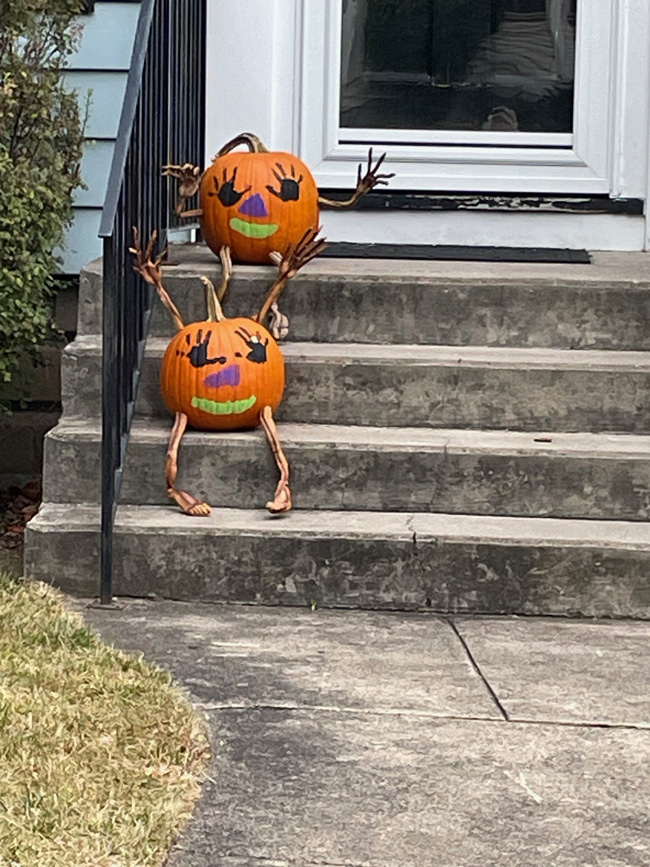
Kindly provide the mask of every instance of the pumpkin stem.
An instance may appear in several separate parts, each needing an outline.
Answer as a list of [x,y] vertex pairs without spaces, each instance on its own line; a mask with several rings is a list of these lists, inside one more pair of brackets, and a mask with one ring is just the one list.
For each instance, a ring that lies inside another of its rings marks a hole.
[[213,283],[205,275],[200,278],[206,288],[206,300],[208,312],[208,320],[214,322],[224,321],[226,318],[223,312],[218,296],[217,291]]
[[214,159],[221,157],[233,150],[240,145],[247,145],[250,152],[257,153],[269,153],[269,151],[258,136],[252,133],[245,132],[240,134],[225,144],[218,152]]

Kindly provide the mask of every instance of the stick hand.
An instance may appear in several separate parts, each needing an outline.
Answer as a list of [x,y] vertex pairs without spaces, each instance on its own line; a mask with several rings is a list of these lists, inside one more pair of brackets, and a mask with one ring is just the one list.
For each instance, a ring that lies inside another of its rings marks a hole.
[[373,167],[373,151],[371,147],[369,150],[366,174],[362,176],[363,164],[359,164],[357,176],[357,193],[363,194],[368,192],[378,185],[388,185],[388,180],[396,175],[393,173],[379,173],[379,170],[386,157],[386,153],[381,155]]
[[279,279],[287,280],[292,278],[301,268],[324,250],[327,245],[325,239],[318,237],[321,227],[308,230],[297,244],[289,246],[284,253],[279,264]]
[[164,176],[173,177],[179,181],[178,192],[178,196],[175,208],[175,213],[180,216],[184,216],[185,202],[196,194],[199,189],[202,177],[202,173],[200,168],[189,163],[181,165],[174,165],[172,164],[164,166],[162,172]]
[[142,276],[144,280],[152,285],[159,286],[162,280],[162,272],[161,263],[166,254],[167,250],[165,249],[156,257],[152,259],[157,238],[157,230],[153,231],[149,240],[145,251],[143,251],[137,227],[133,227],[133,247],[129,248],[134,257],[133,269],[137,273]]
[[189,198],[195,194],[198,190],[200,185],[202,172],[200,168],[189,163],[181,165],[174,165],[172,164],[163,166],[162,171],[163,176],[173,177],[179,181],[179,196],[185,198]]

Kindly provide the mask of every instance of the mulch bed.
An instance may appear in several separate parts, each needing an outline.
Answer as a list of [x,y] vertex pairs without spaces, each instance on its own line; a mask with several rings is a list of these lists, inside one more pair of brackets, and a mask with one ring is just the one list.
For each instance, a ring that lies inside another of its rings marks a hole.
[[11,485],[0,489],[0,549],[13,550],[21,548],[24,540],[25,527],[28,522],[37,512],[41,501],[42,491],[40,480],[33,480],[23,486]]

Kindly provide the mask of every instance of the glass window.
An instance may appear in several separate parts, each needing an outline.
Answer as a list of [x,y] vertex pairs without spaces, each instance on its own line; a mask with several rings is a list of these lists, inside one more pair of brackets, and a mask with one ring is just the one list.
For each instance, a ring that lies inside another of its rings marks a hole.
[[574,75],[576,0],[343,0],[341,99],[340,123],[343,128],[548,132],[561,133],[572,132]]

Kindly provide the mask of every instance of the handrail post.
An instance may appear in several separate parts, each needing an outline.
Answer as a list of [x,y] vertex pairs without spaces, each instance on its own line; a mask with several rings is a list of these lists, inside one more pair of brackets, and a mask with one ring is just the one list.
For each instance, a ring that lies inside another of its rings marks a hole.
[[119,433],[116,429],[119,423],[115,412],[119,399],[116,374],[117,352],[116,329],[117,324],[116,307],[116,282],[114,248],[114,239],[111,235],[103,240],[102,340],[102,452],[101,456],[102,474],[101,497],[101,584],[100,601],[102,606],[112,605],[113,599],[113,529],[116,493],[115,488],[115,445],[119,438]]

